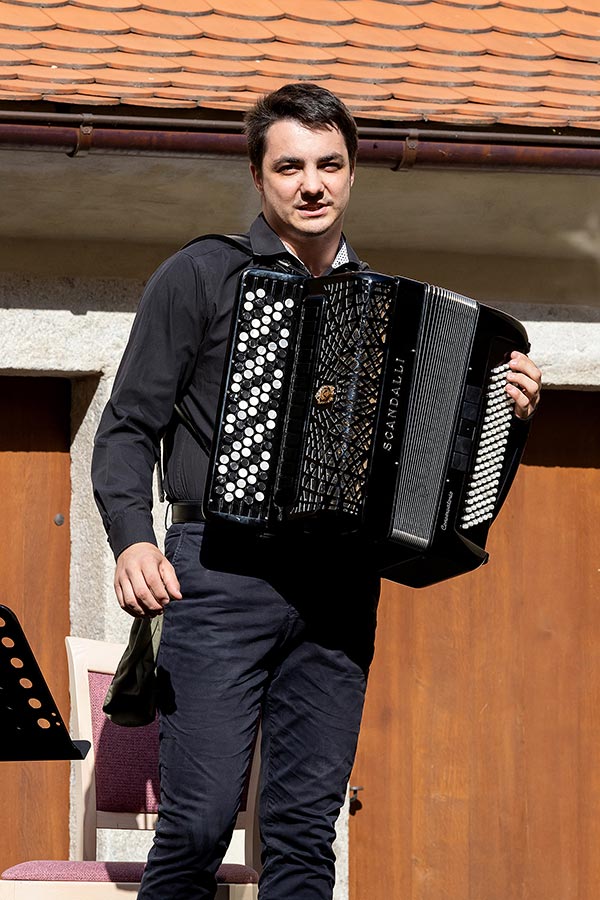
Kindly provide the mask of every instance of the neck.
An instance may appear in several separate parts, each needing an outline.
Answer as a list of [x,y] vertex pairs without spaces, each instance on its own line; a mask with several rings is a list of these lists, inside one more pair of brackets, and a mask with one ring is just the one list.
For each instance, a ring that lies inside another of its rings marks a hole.
[[294,239],[290,240],[281,236],[280,238],[288,250],[300,259],[313,276],[317,277],[323,274],[332,264],[336,256],[339,246],[341,234],[330,236],[321,236],[312,240],[300,241]]

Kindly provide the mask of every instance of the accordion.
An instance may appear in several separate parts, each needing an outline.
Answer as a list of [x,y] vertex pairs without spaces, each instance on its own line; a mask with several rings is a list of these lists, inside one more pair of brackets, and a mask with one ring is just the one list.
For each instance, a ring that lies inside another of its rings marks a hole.
[[268,533],[298,530],[324,533],[357,533],[372,545],[382,576],[413,587],[425,586],[474,569],[487,560],[485,546],[488,530],[506,496],[520,459],[528,429],[513,416],[513,402],[504,389],[511,350],[529,351],[526,332],[520,323],[504,313],[453,292],[413,280],[367,272],[346,272],[315,279],[253,267],[242,274],[225,370],[204,502],[206,517],[247,524]]

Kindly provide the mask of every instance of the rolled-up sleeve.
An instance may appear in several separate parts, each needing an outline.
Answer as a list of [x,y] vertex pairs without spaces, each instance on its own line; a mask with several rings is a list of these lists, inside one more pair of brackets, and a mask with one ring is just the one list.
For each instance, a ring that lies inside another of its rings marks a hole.
[[117,373],[111,397],[103,413],[96,436],[92,464],[94,494],[115,558],[130,544],[142,541],[156,543],[152,522],[152,476],[159,455],[160,441],[172,417],[174,404],[192,375],[206,327],[207,309],[204,284],[196,262],[181,251],[164,263],[152,276],[141,299],[126,349]]

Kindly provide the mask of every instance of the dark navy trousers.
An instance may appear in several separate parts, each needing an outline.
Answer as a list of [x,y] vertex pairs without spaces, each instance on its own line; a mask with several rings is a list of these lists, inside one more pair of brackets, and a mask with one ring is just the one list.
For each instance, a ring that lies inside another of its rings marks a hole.
[[160,754],[161,801],[157,829],[139,896],[143,900],[211,900],[216,890],[215,875],[232,835],[259,718],[263,727],[260,812],[263,869],[259,885],[259,900],[331,900],[334,880],[333,829],[342,804],[355,753],[368,670],[372,658],[380,577],[355,539],[309,538],[300,534],[296,539],[260,538],[237,528],[188,523],[170,527],[165,549],[180,578],[183,600],[170,602],[166,610],[159,658]]

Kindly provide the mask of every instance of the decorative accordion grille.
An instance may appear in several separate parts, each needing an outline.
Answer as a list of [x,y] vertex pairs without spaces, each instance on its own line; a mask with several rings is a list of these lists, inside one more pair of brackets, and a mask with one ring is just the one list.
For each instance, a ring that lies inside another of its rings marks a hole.
[[487,389],[486,400],[480,437],[472,473],[468,483],[460,526],[464,530],[473,527],[493,518],[495,505],[497,500],[504,458],[513,415],[514,401],[505,391],[506,375],[509,370],[509,364],[503,364],[492,369]]
[[332,510],[353,517],[359,516],[365,499],[368,467],[373,441],[376,415],[381,386],[385,343],[396,286],[391,278],[386,282],[355,276],[328,284],[321,328],[321,338],[314,382],[316,392],[324,388],[333,388],[333,401],[321,405],[314,399],[309,413],[308,428],[302,463],[299,495],[290,513],[300,515],[322,510]]

